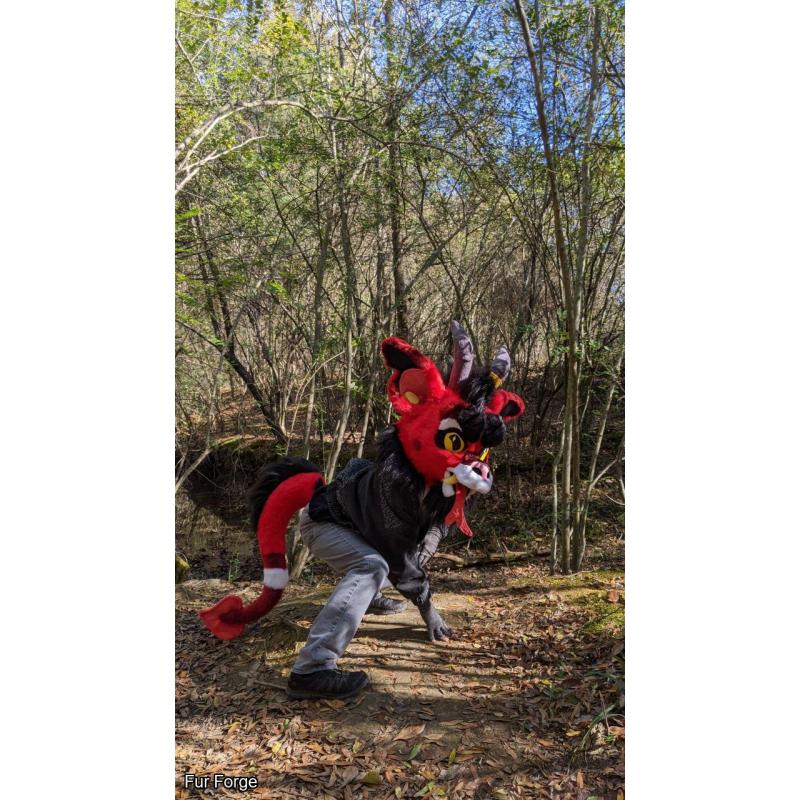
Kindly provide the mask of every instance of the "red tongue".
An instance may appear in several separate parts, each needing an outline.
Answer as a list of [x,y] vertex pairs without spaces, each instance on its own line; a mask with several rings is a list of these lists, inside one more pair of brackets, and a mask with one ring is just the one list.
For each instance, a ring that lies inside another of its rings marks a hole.
[[445,523],[449,525],[454,523],[458,524],[459,530],[469,538],[472,538],[473,532],[468,524],[464,515],[464,506],[468,491],[466,487],[461,484],[457,484],[455,488],[455,501],[450,511],[445,519]]

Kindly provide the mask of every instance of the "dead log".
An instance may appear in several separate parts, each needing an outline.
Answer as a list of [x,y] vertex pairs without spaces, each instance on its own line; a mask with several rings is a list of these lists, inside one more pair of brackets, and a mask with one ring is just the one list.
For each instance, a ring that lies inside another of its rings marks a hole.
[[438,552],[433,555],[433,559],[447,560],[454,568],[460,569],[489,565],[498,565],[521,562],[539,558],[548,558],[550,554],[548,549],[539,551],[508,551],[504,554],[496,553],[473,559],[465,559],[454,554]]

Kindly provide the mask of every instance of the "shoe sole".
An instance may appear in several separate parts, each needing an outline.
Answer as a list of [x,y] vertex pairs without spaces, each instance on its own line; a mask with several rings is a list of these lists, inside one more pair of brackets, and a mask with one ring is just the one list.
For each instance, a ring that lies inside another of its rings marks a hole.
[[383,616],[386,615],[391,615],[403,613],[407,609],[405,608],[401,609],[393,610],[383,610],[383,609],[372,611],[367,610],[366,614]]
[[363,684],[356,687],[347,693],[322,693],[311,690],[295,689],[286,689],[289,699],[345,699],[351,697],[370,686],[369,680],[367,678]]

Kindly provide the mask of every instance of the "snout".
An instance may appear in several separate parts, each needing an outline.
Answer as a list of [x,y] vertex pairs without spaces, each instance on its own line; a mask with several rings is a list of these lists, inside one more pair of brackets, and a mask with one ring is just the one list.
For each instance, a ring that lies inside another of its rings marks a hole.
[[473,472],[475,472],[482,480],[491,482],[492,478],[491,470],[488,463],[479,460],[475,460],[469,463],[469,464]]
[[466,459],[460,464],[450,470],[449,471],[458,482],[471,490],[483,494],[488,494],[492,487],[493,483],[493,476],[490,468],[488,464],[473,457]]

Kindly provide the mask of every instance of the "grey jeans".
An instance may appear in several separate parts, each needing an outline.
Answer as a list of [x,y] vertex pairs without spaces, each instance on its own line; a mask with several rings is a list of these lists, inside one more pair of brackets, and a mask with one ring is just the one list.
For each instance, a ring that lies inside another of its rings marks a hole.
[[379,591],[389,585],[387,579],[389,568],[384,558],[353,531],[332,523],[312,521],[306,508],[300,513],[300,536],[313,555],[326,563],[338,574],[342,576],[326,604],[316,617],[310,629],[306,644],[300,652],[292,668],[294,673],[305,674],[325,669],[333,669],[353,637],[371,601]]

